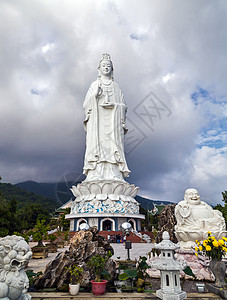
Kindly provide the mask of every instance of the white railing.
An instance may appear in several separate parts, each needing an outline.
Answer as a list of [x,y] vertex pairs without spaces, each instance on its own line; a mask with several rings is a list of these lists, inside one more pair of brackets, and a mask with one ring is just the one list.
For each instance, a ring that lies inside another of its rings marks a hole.
[[132,229],[132,233],[134,233],[134,234],[148,243],[151,243],[151,239],[150,236],[146,235],[148,234],[143,234],[143,235],[139,232],[135,231],[137,230]]

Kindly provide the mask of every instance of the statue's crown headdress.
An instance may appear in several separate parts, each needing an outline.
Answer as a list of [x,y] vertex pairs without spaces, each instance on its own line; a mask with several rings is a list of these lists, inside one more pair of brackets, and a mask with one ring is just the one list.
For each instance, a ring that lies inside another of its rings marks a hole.
[[109,54],[107,53],[106,53],[102,55],[102,60],[106,59],[104,60],[110,60],[111,62],[111,58]]

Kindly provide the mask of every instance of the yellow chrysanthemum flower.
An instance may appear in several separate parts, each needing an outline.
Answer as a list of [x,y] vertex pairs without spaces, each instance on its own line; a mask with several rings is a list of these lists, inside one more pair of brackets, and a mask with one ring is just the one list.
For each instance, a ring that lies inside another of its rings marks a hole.
[[197,238],[195,242],[197,245],[198,241]]
[[218,245],[219,245],[223,246],[225,243],[223,240],[219,239],[218,241]]
[[227,238],[226,237],[222,237],[223,240],[226,241],[227,241]]
[[211,235],[211,232],[210,231],[206,232],[209,234],[207,235]]
[[211,251],[211,248],[208,244],[206,247],[206,251]]
[[227,248],[225,247],[223,247],[223,249],[226,253],[227,252]]
[[195,247],[195,250],[198,251],[198,247]]
[[203,243],[204,246],[206,246],[208,241],[206,240],[204,240]]
[[196,253],[195,254],[198,258],[198,254]]
[[199,250],[202,251],[203,249],[203,247],[201,246],[199,246]]
[[212,238],[210,239],[215,240],[215,237],[213,236],[210,237]]
[[214,240],[212,244],[213,244],[214,247],[218,247],[219,246],[217,240]]

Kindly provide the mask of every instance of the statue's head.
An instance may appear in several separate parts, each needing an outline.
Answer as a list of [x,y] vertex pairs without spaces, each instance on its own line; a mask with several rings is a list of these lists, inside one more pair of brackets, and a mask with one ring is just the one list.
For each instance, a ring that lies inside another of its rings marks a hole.
[[113,64],[112,62],[109,54],[105,53],[102,58],[99,63],[98,71],[99,75],[99,78],[101,75],[105,76],[109,76],[113,77]]
[[199,204],[200,202],[200,196],[197,190],[193,188],[190,188],[185,191],[184,200],[191,204]]
[[4,269],[7,271],[17,271],[24,268],[25,265],[29,260],[32,256],[32,252],[30,250],[29,246],[23,237],[14,235],[10,236],[8,236],[1,238],[0,239],[0,270]]

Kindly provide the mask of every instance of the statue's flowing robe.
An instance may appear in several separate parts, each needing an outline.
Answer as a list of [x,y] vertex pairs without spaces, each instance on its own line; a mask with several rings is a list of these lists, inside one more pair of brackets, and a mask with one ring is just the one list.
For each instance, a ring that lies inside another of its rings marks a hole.
[[[113,82],[109,85],[102,85],[102,94],[98,97],[95,96],[95,92],[100,84],[99,78],[96,81],[92,83],[87,93],[83,106],[85,114],[84,126],[86,133],[86,148],[84,162],[84,167],[83,171],[85,175],[89,176],[89,171],[93,170],[95,174],[98,165],[105,163],[105,166],[109,165],[112,168],[117,166],[118,172],[122,173],[122,178],[127,177],[130,172],[127,165],[124,152],[124,135],[127,131],[125,126],[125,122],[127,107],[125,103],[123,95],[117,83]],[[109,102],[114,104],[113,108],[104,108],[102,105]]]

